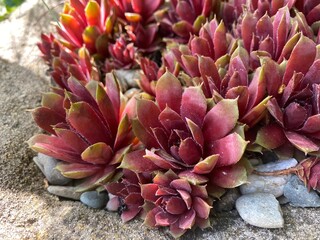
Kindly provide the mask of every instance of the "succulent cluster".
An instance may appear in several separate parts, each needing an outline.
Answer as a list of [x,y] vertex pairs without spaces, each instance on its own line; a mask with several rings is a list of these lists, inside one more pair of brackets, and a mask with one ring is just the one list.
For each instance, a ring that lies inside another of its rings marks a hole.
[[[33,110],[33,117],[38,126],[48,133],[35,136],[28,141],[32,149],[61,160],[57,168],[64,176],[75,180],[79,192],[103,186],[110,193],[116,196],[110,204],[121,208],[122,220],[128,221],[139,215],[149,227],[168,227],[175,238],[182,235],[189,229],[210,227],[209,216],[213,203],[229,188],[234,188],[246,182],[252,169],[247,157],[271,150],[281,157],[296,156],[300,151],[306,155],[306,159],[302,159],[296,172],[309,188],[320,190],[320,52],[320,7],[318,0],[273,1],[269,0],[241,1],[197,0],[67,0],[56,26],[57,36],[42,34],[42,42],[38,44],[55,85],[50,92],[43,95],[41,106]],[[138,82],[141,91],[133,96],[122,93],[113,69],[136,70],[140,71]]]

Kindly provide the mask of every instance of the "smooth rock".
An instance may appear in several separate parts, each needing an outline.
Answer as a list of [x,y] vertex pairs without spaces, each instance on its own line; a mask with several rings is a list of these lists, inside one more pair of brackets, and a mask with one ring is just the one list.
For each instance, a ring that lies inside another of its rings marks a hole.
[[76,200],[80,200],[81,193],[77,192],[75,187],[63,186],[49,186],[47,189],[48,192],[54,195],[55,195],[66,198]]
[[247,183],[240,186],[240,191],[242,194],[257,193],[268,193],[272,194],[276,197],[283,195],[283,192],[284,186],[288,181],[290,177],[290,175],[268,176],[262,176],[254,174],[252,174],[248,176]]
[[124,95],[130,99],[131,98],[135,95],[139,93],[141,90],[137,88],[131,88],[125,92]]
[[213,203],[216,212],[232,211],[230,210],[234,209],[236,200],[241,196],[238,188],[233,188],[235,189],[229,189],[221,198],[221,199]]
[[100,192],[100,193],[96,191],[89,191],[81,194],[80,199],[81,202],[86,205],[92,208],[101,209],[105,207],[108,201],[108,193],[106,192]]
[[311,189],[309,193],[307,188],[301,180],[295,175],[293,175],[285,186],[284,189],[284,196],[290,201],[290,205],[297,207],[320,207],[320,198],[316,191],[315,191]]
[[265,228],[282,228],[284,225],[284,221],[279,203],[274,196],[274,195],[266,193],[254,193],[250,194],[244,195],[237,199],[236,204],[236,208],[239,214],[243,220],[250,224],[254,226]]
[[266,164],[260,165],[255,168],[257,170],[255,171],[264,172],[270,172],[282,170],[288,169],[294,167],[298,164],[297,160],[293,158],[285,160],[279,160],[275,162],[271,162]]
[[283,195],[277,198],[277,199],[280,205],[283,205],[289,203],[289,199],[288,199]]
[[38,157],[34,157],[33,159],[36,164],[40,169],[45,176],[49,183],[55,185],[65,185],[71,181],[72,179],[67,178],[62,175],[56,168],[55,170],[56,165],[60,162],[56,159],[51,157],[44,154],[38,153]]

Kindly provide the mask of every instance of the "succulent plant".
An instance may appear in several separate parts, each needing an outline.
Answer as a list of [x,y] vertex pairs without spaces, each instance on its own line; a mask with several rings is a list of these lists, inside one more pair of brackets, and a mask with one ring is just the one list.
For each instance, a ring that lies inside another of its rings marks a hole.
[[310,157],[300,162],[296,173],[299,178],[307,185],[310,191],[311,188],[315,190],[320,191],[320,159],[315,157]]
[[120,36],[116,41],[114,44],[109,44],[109,52],[111,57],[110,58],[106,60],[105,64],[104,69],[105,72],[109,72],[113,69],[128,69],[132,68],[135,64],[135,50],[133,44],[134,43],[128,43],[125,38],[124,36]]
[[108,183],[105,187],[108,192],[118,197],[110,201],[118,201],[119,207],[121,211],[121,217],[124,222],[130,221],[132,219],[142,212],[144,203],[145,203],[143,198],[141,195],[141,187],[140,189],[141,184],[145,184],[150,183],[152,178],[150,174],[144,173],[137,174],[129,170],[125,169],[123,171],[123,175],[120,182],[116,182]]
[[48,71],[55,82],[60,88],[70,90],[68,84],[68,80],[70,76],[74,77],[85,84],[91,80],[102,81],[100,72],[96,64],[92,60],[88,51],[84,46],[80,48],[77,53],[72,52],[67,49],[61,45],[61,43],[56,40],[52,34],[48,35],[42,34],[42,43],[39,43],[38,46],[42,53],[42,57],[49,67],[50,67]]
[[185,179],[179,178],[178,175],[171,170],[169,170],[164,173],[160,172],[156,174],[151,183],[141,185],[141,194],[144,200],[152,204],[151,206],[147,206],[148,212],[145,217],[144,223],[148,226],[153,227],[166,226],[170,227],[170,232],[176,239],[182,235],[189,229],[196,227],[205,228],[210,227],[209,214],[211,208],[207,191],[205,186],[191,184]]
[[[160,24],[169,34],[172,33],[176,34],[179,38],[175,41],[182,42],[187,42],[191,34],[198,34],[201,27],[206,21],[207,17],[208,19],[212,13],[215,6],[215,1],[211,0],[170,0],[170,6],[166,8],[159,10],[155,15],[157,20]],[[177,37],[172,36],[173,38]]]
[[[319,121],[320,111],[318,106],[319,102],[318,96],[320,87],[319,82],[320,60],[317,54],[317,48],[315,43],[305,36],[301,35],[299,40],[293,49],[288,61],[279,64],[270,59],[265,59],[265,67],[268,72],[267,78],[268,85],[267,92],[274,97],[267,102],[267,107],[272,117],[268,123],[258,133],[256,142],[268,149],[275,149],[282,146],[286,146],[287,140],[293,146],[306,154],[319,151],[319,135],[320,129]],[[303,59],[303,64],[300,63],[301,59]]]
[[[238,186],[246,181],[246,169],[240,160],[248,143],[243,138],[243,127],[236,127],[239,115],[237,101],[236,99],[223,99],[216,103],[211,100],[208,105],[200,86],[183,89],[178,79],[167,71],[158,81],[156,87],[156,100],[141,99],[137,100],[137,119],[133,121],[133,130],[138,139],[144,144],[146,149],[137,150],[126,155],[122,162],[120,167],[139,173],[170,169],[176,172],[180,178],[184,178],[195,185],[210,182],[220,187],[229,188]],[[224,124],[222,128],[219,123],[223,118]]]
[[109,1],[105,0],[100,1],[92,0],[71,0],[65,2],[63,10],[60,16],[59,23],[56,23],[56,29],[60,37],[59,40],[63,45],[72,51],[75,51],[84,46],[90,51],[90,55],[94,55],[98,58],[106,58],[108,55],[108,38],[113,31],[113,28],[115,17],[112,13]]
[[40,134],[33,137],[28,141],[30,147],[34,150],[53,157],[63,161],[56,168],[66,177],[74,179],[83,179],[83,181],[78,187],[78,191],[82,191],[93,188],[110,180],[114,176],[124,154],[129,151],[134,142],[134,137],[131,131],[129,116],[132,116],[132,106],[134,99],[125,107],[125,103],[121,98],[118,85],[111,72],[106,77],[106,87],[95,81],[91,81],[85,86],[75,79],[71,77],[68,81],[68,85],[72,92],[66,91],[64,95],[62,90],[58,89],[53,92],[44,95],[42,101],[42,106],[33,110],[33,116],[36,123],[51,135]]
[[132,41],[139,51],[151,53],[160,47],[156,45],[159,43],[158,34],[158,24],[156,23],[153,15],[155,11],[161,7],[164,1],[162,0],[149,0],[145,1],[139,0],[112,0],[111,3],[116,9],[117,16],[127,23],[125,27],[128,34]]

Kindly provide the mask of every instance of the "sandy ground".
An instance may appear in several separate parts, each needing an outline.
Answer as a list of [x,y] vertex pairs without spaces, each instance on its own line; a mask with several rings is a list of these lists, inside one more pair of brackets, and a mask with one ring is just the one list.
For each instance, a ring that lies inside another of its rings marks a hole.
[[[39,52],[35,46],[41,31],[48,31],[50,21],[54,19],[52,14],[49,14],[43,3],[38,0],[27,0],[10,18],[0,24],[0,144],[0,239],[86,239],[171,239],[166,230],[151,230],[141,226],[142,222],[138,220],[125,224],[121,222],[117,213],[109,213],[103,210],[96,210],[90,209],[78,202],[62,200],[47,193],[44,187],[43,176],[31,159],[36,154],[29,150],[25,141],[40,130],[33,124],[30,114],[27,110],[40,105],[40,93],[48,89],[49,81],[45,74],[45,68],[38,57]],[[262,229],[248,225],[240,219],[236,211],[218,215],[212,219],[212,229],[188,233],[183,239],[320,239],[320,209],[305,209],[286,206],[283,209],[286,226],[282,229]],[[58,2],[50,1],[48,6],[55,6]]]

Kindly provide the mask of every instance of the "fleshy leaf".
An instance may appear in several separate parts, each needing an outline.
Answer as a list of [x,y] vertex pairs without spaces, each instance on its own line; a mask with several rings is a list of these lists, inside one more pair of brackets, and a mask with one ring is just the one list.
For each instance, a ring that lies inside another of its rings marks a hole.
[[248,141],[245,141],[239,134],[235,133],[231,133],[225,137],[220,139],[216,141],[212,144],[212,151],[211,149],[212,154],[220,154],[219,159],[216,165],[217,167],[220,166],[226,166],[234,164],[238,162],[241,158],[244,153],[245,150],[248,143]]
[[180,109],[180,105],[182,96],[182,88],[181,84],[177,78],[171,73],[167,71],[166,73],[162,75],[160,79],[157,81],[156,90],[156,100],[158,104],[160,109],[163,110],[168,106],[169,107],[178,113],[179,113]]
[[210,181],[220,187],[225,188],[234,188],[239,186],[247,182],[247,173],[245,167],[244,167],[240,165],[234,165],[232,166],[228,166],[217,168],[214,169],[210,175]]
[[265,126],[264,126],[258,131],[257,136],[255,142],[256,143],[265,148],[269,150],[274,149],[280,146],[285,143],[286,139],[283,130],[279,125],[275,124],[270,124]]
[[110,146],[105,143],[101,142],[98,142],[88,147],[81,155],[82,159],[87,162],[89,163],[96,164],[105,164],[109,163],[112,157],[113,153],[113,152]]
[[194,172],[198,174],[207,174],[211,172],[215,166],[219,158],[219,156],[217,153],[216,155],[212,155],[206,158],[195,165],[193,171]]
[[237,100],[233,99],[223,99],[214,106],[207,114],[204,119],[202,130],[204,134],[204,139],[207,144],[212,144],[216,140],[221,138],[227,135],[235,126],[238,119],[239,115],[237,104]]
[[70,163],[69,164],[61,163],[60,163],[56,166],[56,169],[60,171],[62,175],[68,178],[76,179],[80,179],[91,176],[101,169],[101,166],[95,166],[91,164]]

